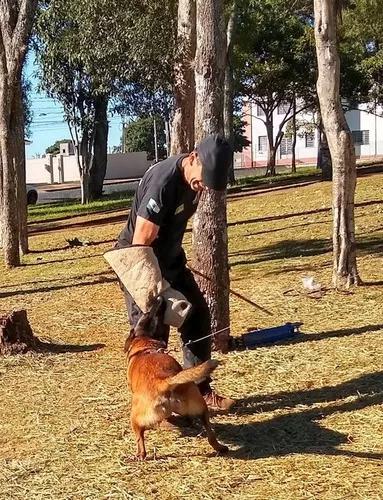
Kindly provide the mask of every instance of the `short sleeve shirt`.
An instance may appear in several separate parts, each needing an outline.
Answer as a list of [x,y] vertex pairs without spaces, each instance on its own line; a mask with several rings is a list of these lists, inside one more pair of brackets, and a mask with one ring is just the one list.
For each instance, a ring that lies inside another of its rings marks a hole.
[[185,180],[180,167],[184,155],[177,155],[169,158],[156,164],[148,169],[139,183],[127,222],[118,239],[118,247],[126,247],[132,244],[137,215],[159,226],[158,236],[152,245],[164,277],[171,282],[185,266],[186,260],[182,246],[182,242],[188,221],[195,211],[199,200],[199,194],[192,190]]

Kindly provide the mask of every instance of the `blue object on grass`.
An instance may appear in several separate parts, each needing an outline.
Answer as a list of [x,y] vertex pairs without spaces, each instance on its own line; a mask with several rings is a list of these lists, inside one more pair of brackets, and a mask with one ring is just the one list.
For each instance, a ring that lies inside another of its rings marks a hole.
[[299,334],[299,326],[303,323],[286,323],[285,325],[274,327],[254,330],[242,335],[242,340],[245,346],[249,348],[267,343],[271,343],[292,338]]

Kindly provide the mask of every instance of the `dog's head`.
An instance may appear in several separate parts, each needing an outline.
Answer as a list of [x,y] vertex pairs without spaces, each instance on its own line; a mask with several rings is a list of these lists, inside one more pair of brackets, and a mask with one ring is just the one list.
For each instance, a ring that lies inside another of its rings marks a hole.
[[164,318],[165,311],[166,305],[165,301],[162,296],[158,296],[155,302],[150,311],[142,315],[138,321],[135,327],[131,329],[130,333],[125,343],[125,352],[129,352],[132,342],[137,338],[144,337],[149,338],[155,340],[163,340],[156,337],[157,329],[159,323],[163,322]]

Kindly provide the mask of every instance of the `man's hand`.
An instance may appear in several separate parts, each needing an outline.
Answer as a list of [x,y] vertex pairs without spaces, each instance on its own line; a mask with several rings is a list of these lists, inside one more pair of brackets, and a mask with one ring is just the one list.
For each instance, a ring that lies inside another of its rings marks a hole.
[[159,226],[140,216],[137,216],[135,229],[132,242],[133,245],[151,245],[153,241],[157,238],[159,230]]

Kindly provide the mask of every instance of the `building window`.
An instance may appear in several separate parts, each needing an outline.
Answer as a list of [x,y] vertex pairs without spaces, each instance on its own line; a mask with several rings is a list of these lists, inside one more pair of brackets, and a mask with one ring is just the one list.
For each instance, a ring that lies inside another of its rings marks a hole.
[[267,136],[258,136],[258,152],[263,153],[267,151]]
[[290,137],[283,137],[280,146],[280,152],[281,156],[286,155],[288,155],[292,153],[292,138]]
[[257,106],[257,116],[265,116],[265,113],[262,108],[258,105]]
[[308,132],[310,133],[305,133],[305,146],[306,148],[310,148],[314,147],[315,143],[315,136],[314,132]]
[[353,141],[354,141],[354,145],[368,145],[370,144],[369,137],[369,130],[355,130],[357,131],[352,131]]
[[286,102],[285,102],[278,104],[277,111],[278,115],[286,115],[290,110],[290,104]]

